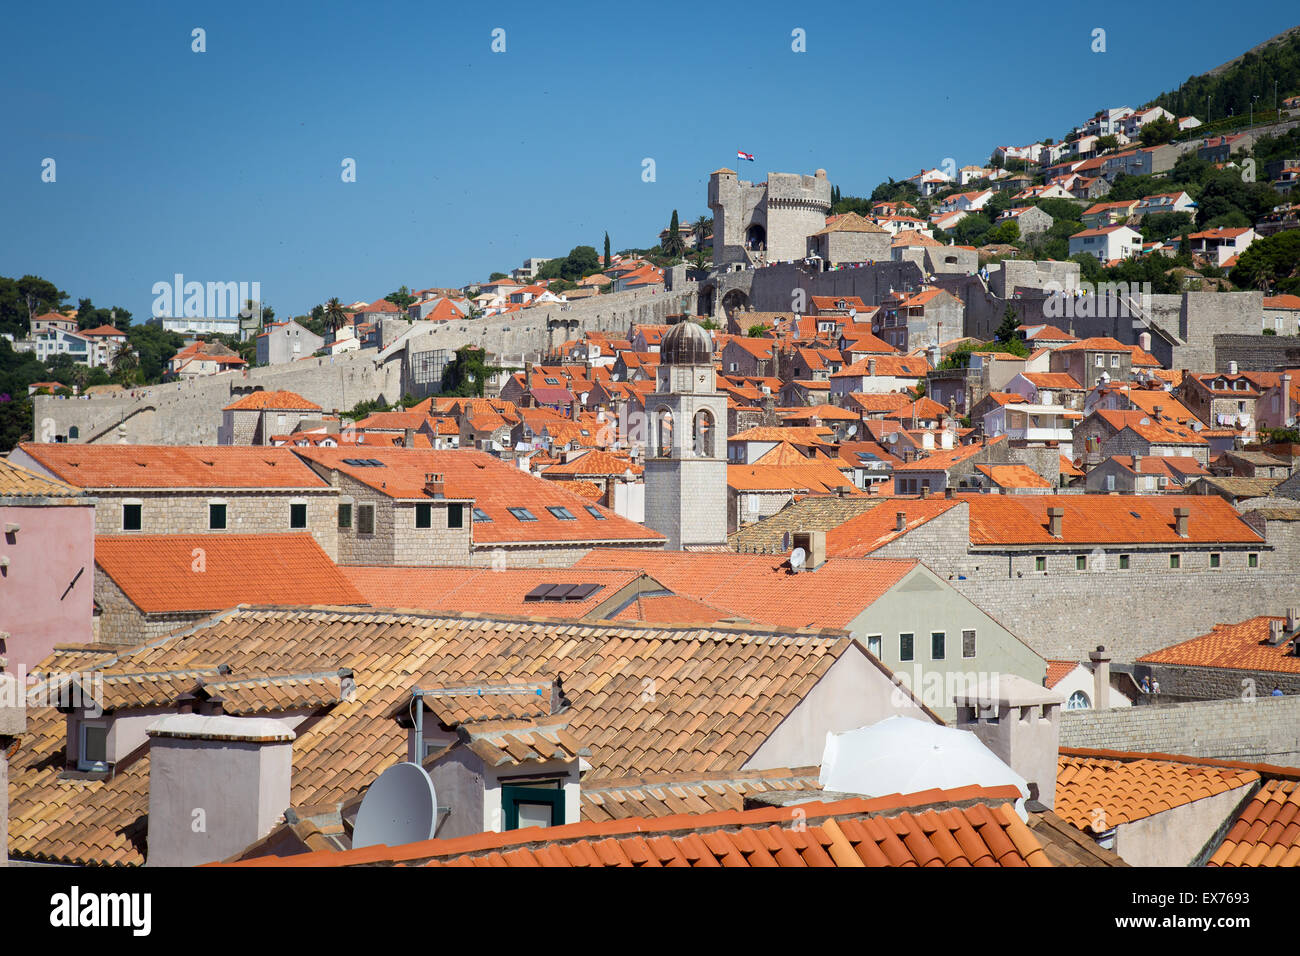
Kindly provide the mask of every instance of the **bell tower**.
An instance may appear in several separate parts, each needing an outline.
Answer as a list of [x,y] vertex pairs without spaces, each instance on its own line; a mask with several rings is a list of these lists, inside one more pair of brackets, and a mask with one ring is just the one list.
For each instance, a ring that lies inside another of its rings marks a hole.
[[702,327],[684,318],[662,337],[655,392],[646,397],[647,433],[645,524],[666,536],[668,550],[688,550],[698,547],[727,546],[727,413],[726,396],[716,390],[711,337]]

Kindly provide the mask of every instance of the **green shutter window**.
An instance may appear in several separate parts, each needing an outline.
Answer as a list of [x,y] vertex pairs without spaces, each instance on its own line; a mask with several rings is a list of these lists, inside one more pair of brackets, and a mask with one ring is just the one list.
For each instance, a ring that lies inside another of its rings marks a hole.
[[1119,557],[1119,568],[1122,570],[1128,570],[1130,567],[1130,555],[1126,554],[1121,554]]
[[122,528],[126,531],[137,531],[141,530],[142,524],[142,504],[123,504]]
[[209,526],[210,530],[224,530],[227,525],[227,506],[224,504],[209,504]]
[[298,503],[290,505],[290,529],[307,529],[307,505],[302,503]]
[[512,830],[532,826],[556,826],[564,824],[564,790],[558,787],[549,788],[502,785],[501,797],[505,820],[505,830]]
[[428,529],[432,527],[432,504],[417,504],[415,507],[415,527],[418,529]]
[[358,534],[362,534],[369,535],[374,533],[374,505],[370,504],[366,504],[358,506],[357,517],[357,530]]
[[461,504],[451,504],[447,506],[447,527],[450,529],[459,529],[464,527],[464,506]]
[[338,507],[338,525],[339,529],[350,529],[352,526],[352,503],[341,503]]
[[1035,559],[1035,571],[1040,572],[1046,572],[1046,562],[1047,560],[1045,556],[1037,556]]
[[945,644],[946,636],[944,632],[932,632],[932,660],[941,660],[945,659]]
[[1211,553],[1209,557],[1209,564],[1210,568],[1220,568],[1221,564],[1221,555],[1218,553]]
[[911,662],[914,658],[914,635],[910,633],[901,633],[899,637],[899,660],[905,662]]

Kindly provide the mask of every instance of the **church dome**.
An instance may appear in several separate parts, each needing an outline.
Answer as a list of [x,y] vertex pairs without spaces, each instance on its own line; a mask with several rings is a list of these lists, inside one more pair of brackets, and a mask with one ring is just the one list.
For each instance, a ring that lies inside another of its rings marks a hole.
[[674,325],[663,337],[660,344],[660,362],[667,365],[712,365],[713,347],[712,340],[708,332],[699,325],[689,320],[683,320]]

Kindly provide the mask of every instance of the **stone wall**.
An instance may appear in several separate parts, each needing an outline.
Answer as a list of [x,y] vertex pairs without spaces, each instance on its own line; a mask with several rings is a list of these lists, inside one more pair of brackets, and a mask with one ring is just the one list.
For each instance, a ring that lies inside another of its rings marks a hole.
[[467,344],[486,349],[496,364],[516,364],[536,360],[558,344],[593,329],[626,335],[635,323],[662,324],[668,315],[695,308],[696,284],[688,281],[670,295],[657,288],[597,296],[579,302],[535,307],[514,314],[460,322],[420,323],[412,335],[383,351],[364,349],[331,357],[310,358],[278,366],[259,367],[137,389],[124,394],[71,398],[43,395],[34,398],[34,439],[52,442],[57,435],[74,442],[123,442],[135,444],[217,444],[223,407],[239,396],[258,389],[292,391],[321,406],[327,412],[350,409],[362,401],[397,402],[406,392],[422,397],[437,387],[413,381],[411,354],[436,350],[450,353]]
[[190,613],[174,612],[161,615],[146,615],[127,597],[116,583],[96,565],[94,581],[95,599],[100,608],[95,637],[97,643],[127,646],[142,644],[209,616],[210,612],[202,611]]
[[1213,371],[1226,373],[1230,362],[1236,362],[1240,371],[1275,371],[1286,368],[1300,367],[1300,336],[1289,336],[1253,334],[1220,334],[1213,337],[1215,357]]
[[[147,534],[253,534],[309,532],[332,560],[338,555],[337,500],[334,489],[306,489],[198,492],[194,493],[134,490],[96,492],[95,534],[100,535]],[[141,527],[139,531],[123,531],[123,504],[127,502],[141,502]],[[209,530],[209,502],[226,502],[226,529]],[[298,530],[290,527],[290,502],[305,502],[307,506],[307,528]]]
[[1101,711],[1063,711],[1059,741],[1062,747],[1106,749],[1141,752],[1155,752],[1268,763],[1300,767],[1300,697],[1286,696],[1131,707]]
[[1268,697],[1276,686],[1287,695],[1300,695],[1300,674],[1228,669],[1212,667],[1177,666],[1165,664],[1138,665],[1150,669],[1151,676],[1159,683],[1161,699],[1220,700],[1247,697]]

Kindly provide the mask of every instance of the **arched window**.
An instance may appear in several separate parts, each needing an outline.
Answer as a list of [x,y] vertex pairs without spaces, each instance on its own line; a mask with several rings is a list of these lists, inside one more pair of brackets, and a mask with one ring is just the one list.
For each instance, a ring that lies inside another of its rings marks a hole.
[[693,423],[693,447],[696,457],[714,458],[714,424],[713,417],[709,411],[701,410],[696,413]]
[[1089,709],[1091,705],[1088,695],[1083,690],[1073,692],[1067,701],[1065,707],[1066,710],[1078,710]]
[[661,407],[656,414],[657,424],[657,441],[658,457],[671,457],[673,446],[673,423],[671,410]]
[[68,436],[70,440],[74,440],[79,438],[79,427],[74,425],[70,427]]

